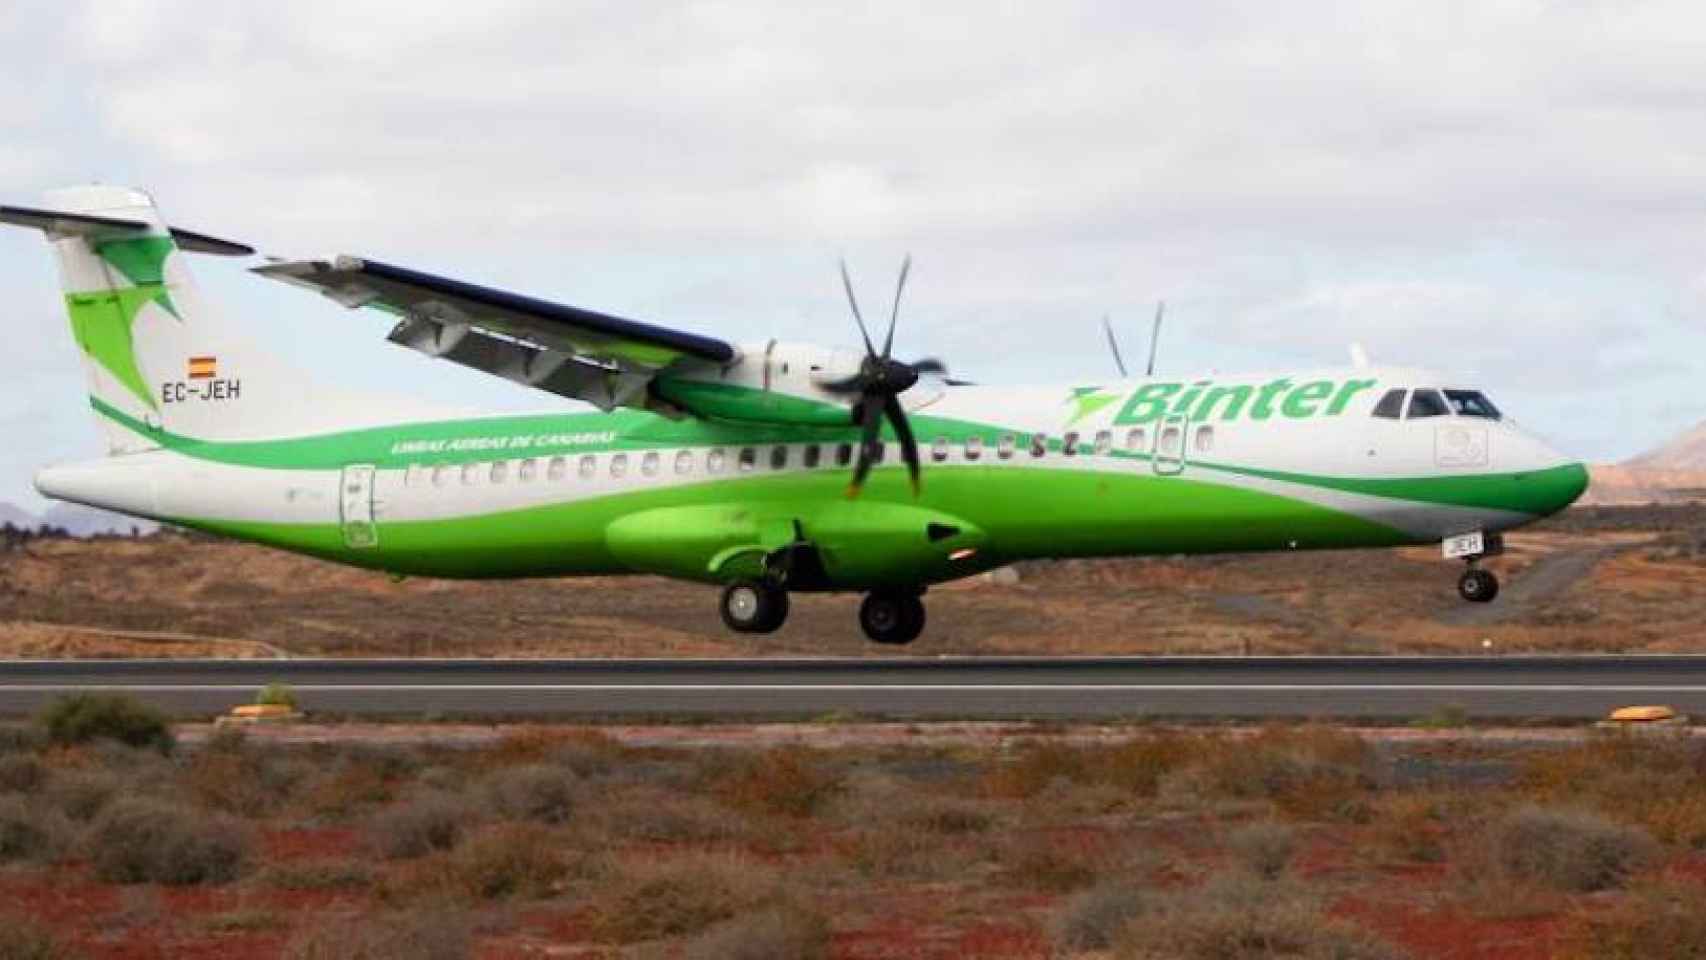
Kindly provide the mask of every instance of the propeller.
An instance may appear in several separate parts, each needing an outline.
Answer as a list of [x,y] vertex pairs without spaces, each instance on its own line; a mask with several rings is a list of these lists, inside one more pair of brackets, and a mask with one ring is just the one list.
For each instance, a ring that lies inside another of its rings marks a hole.
[[1153,323],[1149,357],[1146,369],[1146,377],[1152,377],[1154,373],[1159,336],[1165,308],[1165,301],[1159,301]]
[[858,495],[877,459],[883,420],[888,419],[899,441],[914,495],[919,494],[921,466],[916,440],[898,396],[914,385],[923,374],[945,375],[946,365],[931,357],[910,363],[893,359],[892,351],[899,308],[910,271],[911,258],[908,254],[902,265],[896,287],[889,326],[879,354],[872,340],[861,313],[845,261],[839,265],[843,286],[866,350],[858,372],[848,377],[822,385],[823,390],[834,394],[858,397],[853,406],[854,423],[860,428],[861,439],[853,477],[848,490],[850,499]]

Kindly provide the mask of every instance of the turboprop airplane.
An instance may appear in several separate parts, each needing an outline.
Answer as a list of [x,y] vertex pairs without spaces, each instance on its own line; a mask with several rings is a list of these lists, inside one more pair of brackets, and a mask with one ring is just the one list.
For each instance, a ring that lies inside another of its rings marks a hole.
[[648,573],[722,586],[721,619],[736,632],[770,632],[783,626],[791,591],[863,592],[859,623],[877,643],[906,644],[922,632],[926,588],[1028,558],[1326,549],[1436,543],[1468,565],[1458,585],[1465,600],[1491,601],[1499,582],[1477,562],[1500,548],[1500,533],[1563,509],[1585,489],[1586,471],[1504,417],[1480,389],[1429,371],[1379,367],[1296,371],[1275,375],[1073,380],[1056,386],[998,387],[949,381],[940,361],[895,358],[895,323],[907,274],[903,268],[880,349],[868,333],[844,266],[841,276],[863,341],[861,354],[775,341],[739,345],[356,257],[269,262],[253,270],[385,318],[391,342],[598,410],[466,417],[419,400],[336,391],[285,368],[200,297],[185,254],[252,255],[251,247],[168,226],[145,193],[100,185],[50,193],[44,207],[0,207],[0,221],[43,230],[57,253],[73,334],[86,362],[89,401],[109,446],[105,458],[41,469],[34,482],[44,495],[401,575],[478,578]]

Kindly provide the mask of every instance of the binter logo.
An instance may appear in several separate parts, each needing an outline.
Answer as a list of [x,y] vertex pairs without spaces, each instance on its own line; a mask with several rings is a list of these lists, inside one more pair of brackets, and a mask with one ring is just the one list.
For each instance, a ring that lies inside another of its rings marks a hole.
[[1120,425],[1153,423],[1167,416],[1184,416],[1193,421],[1219,420],[1224,422],[1240,420],[1265,421],[1277,416],[1292,419],[1341,415],[1358,395],[1375,388],[1377,381],[1360,379],[1343,381],[1317,380],[1295,381],[1289,378],[1280,378],[1264,384],[1219,385],[1211,381],[1147,383],[1133,391],[1116,413],[1113,422]]

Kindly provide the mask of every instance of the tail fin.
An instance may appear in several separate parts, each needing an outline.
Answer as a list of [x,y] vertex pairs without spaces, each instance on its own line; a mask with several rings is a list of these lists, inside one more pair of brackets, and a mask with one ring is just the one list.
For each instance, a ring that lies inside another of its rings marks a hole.
[[73,336],[84,354],[89,397],[113,455],[162,447],[169,437],[196,440],[238,439],[274,433],[299,405],[306,386],[298,377],[276,368],[269,357],[229,327],[198,292],[181,252],[248,254],[251,248],[168,227],[146,193],[119,187],[85,186],[48,193],[48,210],[0,208],[0,221],[43,229],[56,250]]

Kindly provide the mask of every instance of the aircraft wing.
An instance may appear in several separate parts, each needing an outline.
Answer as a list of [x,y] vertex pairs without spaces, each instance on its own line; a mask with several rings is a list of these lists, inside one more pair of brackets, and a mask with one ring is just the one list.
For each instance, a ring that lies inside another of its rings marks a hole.
[[646,407],[653,402],[646,388],[654,376],[666,368],[733,363],[740,355],[734,346],[723,341],[467,283],[366,259],[340,256],[336,259],[278,262],[251,269],[260,275],[315,290],[348,308],[371,307],[401,318],[387,338],[392,342],[528,386],[591,403],[607,411],[619,406]]

